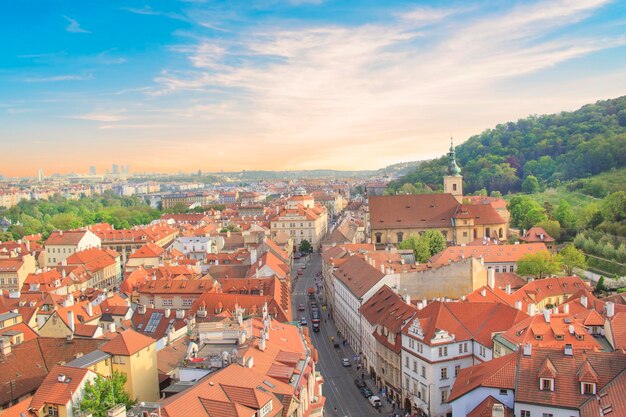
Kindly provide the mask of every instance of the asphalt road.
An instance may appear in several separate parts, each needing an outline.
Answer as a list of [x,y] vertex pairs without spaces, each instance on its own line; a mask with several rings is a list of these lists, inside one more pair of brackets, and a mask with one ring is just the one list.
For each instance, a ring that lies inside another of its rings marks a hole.
[[[306,317],[312,342],[319,353],[319,362],[316,369],[321,372],[324,379],[323,394],[326,398],[325,415],[331,417],[359,417],[388,416],[391,409],[386,405],[380,412],[376,411],[362,395],[354,382],[355,378],[360,378],[360,370],[358,374],[355,365],[348,367],[343,367],[340,360],[344,357],[348,357],[352,361],[354,354],[349,347],[344,348],[340,343],[340,348],[335,348],[330,340],[331,335],[337,338],[335,326],[329,318],[325,324],[324,319],[328,314],[323,310],[320,331],[316,333],[312,331],[310,311],[307,292],[308,287],[316,287],[316,274],[321,271],[321,256],[313,253],[307,261],[307,266],[302,276],[297,278],[292,296],[294,320],[299,320],[302,316]],[[296,277],[298,268],[304,263],[303,259],[294,261],[294,270],[292,276]],[[374,388],[371,380],[366,377],[365,381],[375,395],[379,395]],[[302,312],[298,311],[299,304],[304,304],[306,310]]]

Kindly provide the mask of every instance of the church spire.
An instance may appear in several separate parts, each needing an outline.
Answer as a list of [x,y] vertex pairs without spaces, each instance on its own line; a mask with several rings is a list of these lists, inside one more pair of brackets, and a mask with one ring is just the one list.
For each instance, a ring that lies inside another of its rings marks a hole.
[[453,138],[451,138],[451,144],[448,155],[448,175],[456,176],[460,176],[461,170],[456,161],[456,154],[454,145],[453,140]]

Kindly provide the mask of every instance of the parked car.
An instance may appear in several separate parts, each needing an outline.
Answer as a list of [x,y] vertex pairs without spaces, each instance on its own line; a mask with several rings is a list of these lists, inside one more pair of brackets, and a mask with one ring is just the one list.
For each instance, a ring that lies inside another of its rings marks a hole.
[[320,330],[320,324],[318,323],[313,323],[312,326],[314,332],[319,332]]
[[372,397],[373,393],[368,387],[364,387],[360,389],[361,394],[366,398]]
[[303,275],[303,271],[302,269],[298,269],[297,274],[298,276],[302,276]]
[[349,359],[347,358],[343,358],[342,360],[342,364],[344,367],[348,367],[351,366],[351,363]]
[[300,303],[302,304],[299,304],[298,310],[300,311],[304,311],[305,309],[305,308],[304,304]]
[[300,322],[300,323],[302,326],[306,326],[307,324],[307,322],[306,317],[302,316]]
[[354,380],[355,384],[359,389],[367,387],[364,381],[358,378]]
[[370,403],[373,407],[378,408],[382,406],[382,404],[380,398],[377,396],[371,395],[368,399]]

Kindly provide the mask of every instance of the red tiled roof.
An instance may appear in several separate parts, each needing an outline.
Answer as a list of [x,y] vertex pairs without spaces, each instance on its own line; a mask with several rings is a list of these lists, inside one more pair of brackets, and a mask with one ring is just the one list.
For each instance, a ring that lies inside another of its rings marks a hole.
[[[435,301],[418,311],[415,319],[419,319],[424,335],[423,342],[430,345],[437,331],[443,330],[454,335],[457,342],[472,339],[487,347],[493,347],[492,333],[501,332],[506,330],[516,323],[529,316],[528,315],[506,304],[485,302],[481,303],[475,302],[445,302]],[[410,335],[408,329],[411,325],[411,321],[404,327],[403,332]]]
[[87,232],[86,230],[75,230],[73,231],[53,231],[45,242],[45,246],[54,245],[78,245],[84,237]]
[[[563,349],[537,348],[533,347],[531,356],[524,356],[521,350],[516,353],[519,358],[518,369],[516,379],[516,403],[524,403],[572,409],[579,408],[591,398],[596,398],[591,395],[581,394],[581,386],[577,374],[586,361],[597,374],[598,384],[598,391],[626,369],[626,355],[623,351],[607,352],[600,352],[589,350],[574,350],[574,354],[570,356],[564,354]],[[551,365],[551,371],[554,375],[554,391],[540,390],[539,379],[539,373],[548,361]]]
[[552,243],[556,240],[550,236],[542,227],[536,226],[528,230],[525,235],[522,236],[518,239],[521,241],[530,243],[533,242],[543,242]]
[[155,342],[155,340],[142,334],[138,333],[131,329],[128,329],[117,335],[117,336],[100,347],[100,350],[115,355],[130,356],[145,348]]
[[[65,366],[55,366],[43,381],[41,385],[37,390],[31,401],[31,408],[38,410],[47,404],[66,405],[72,398],[72,396],[80,386],[87,375],[93,372],[85,368],[77,368]],[[64,375],[66,379],[62,382],[58,381],[59,375]]]
[[352,293],[355,297],[360,298],[382,279],[386,275],[379,269],[375,268],[361,258],[353,255],[340,265],[333,273],[334,277],[343,283]]
[[504,417],[514,417],[513,410],[508,407],[490,395],[486,398],[469,413],[468,413],[466,417],[493,417],[493,405],[499,404],[503,406],[504,410]]
[[516,365],[518,357],[517,353],[513,353],[470,367],[461,369],[457,376],[449,397],[448,403],[462,396],[479,387],[490,387],[513,390],[515,389],[515,379]]
[[429,262],[436,264],[448,263],[453,260],[465,258],[472,256],[478,258],[483,258],[485,263],[516,263],[523,255],[532,254],[542,251],[547,251],[547,247],[542,243],[530,243],[521,245],[517,244],[474,246],[451,246],[430,258]]
[[444,227],[451,226],[451,220],[454,216],[459,203],[451,194],[422,194],[416,195],[374,196],[369,197],[370,216],[371,230],[403,228],[415,228]]
[[163,254],[164,250],[163,248],[150,242],[149,242],[139,248],[128,257],[131,258],[157,258]]

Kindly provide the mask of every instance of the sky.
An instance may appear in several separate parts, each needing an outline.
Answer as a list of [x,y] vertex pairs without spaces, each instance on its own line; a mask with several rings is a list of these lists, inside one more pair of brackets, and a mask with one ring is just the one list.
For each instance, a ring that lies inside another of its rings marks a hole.
[[626,2],[603,0],[503,1],[246,0],[242,1],[180,0],[156,1],[115,0],[23,0],[5,2],[0,20],[0,174],[7,176],[35,176],[39,167],[47,173],[86,173],[92,165],[102,173],[114,163],[130,166],[132,172],[150,172],[319,169],[376,169],[393,163],[434,158],[446,152],[451,135],[458,144],[490,127],[530,115],[572,110],[596,101],[626,94]]

